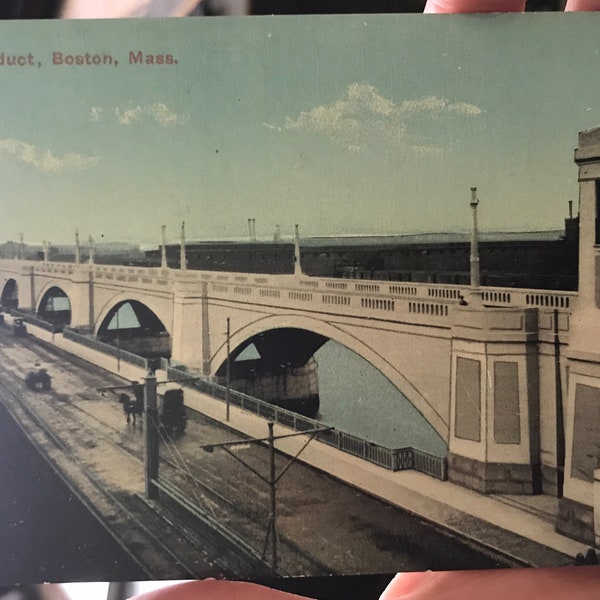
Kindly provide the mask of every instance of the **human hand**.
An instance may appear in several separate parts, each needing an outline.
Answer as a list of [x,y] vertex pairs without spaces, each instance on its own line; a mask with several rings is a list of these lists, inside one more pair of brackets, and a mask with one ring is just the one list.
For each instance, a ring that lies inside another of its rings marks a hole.
[[[380,600],[466,600],[483,597],[487,600],[581,600],[600,598],[600,567],[585,566],[581,567],[560,567],[552,569],[503,569],[499,570],[405,573],[397,575],[382,594]],[[213,580],[205,580],[178,584],[137,596],[135,600],[300,600],[300,596],[270,589],[259,585],[243,582],[232,582]]]
[[552,569],[503,569],[499,570],[407,573],[397,575],[382,594],[380,600],[467,600],[473,598],[484,598],[488,600],[587,600],[600,597],[600,567],[560,567]]
[[[427,0],[424,13],[461,13],[504,12],[522,12],[525,8],[525,0]],[[593,11],[600,10],[600,0],[567,0],[566,4],[565,11]]]
[[186,582],[162,588],[136,596],[130,600],[300,600],[300,596],[272,589],[259,585],[246,582],[241,582],[206,579],[208,580]]

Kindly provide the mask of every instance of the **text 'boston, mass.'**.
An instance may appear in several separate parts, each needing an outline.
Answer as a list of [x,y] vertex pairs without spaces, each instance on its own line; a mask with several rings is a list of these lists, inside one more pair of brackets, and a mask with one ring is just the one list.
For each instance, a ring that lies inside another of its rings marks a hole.
[[[52,51],[50,63],[55,66],[119,66],[119,61],[112,53],[96,53],[86,52],[79,54],[71,54],[56,50]],[[172,53],[150,53],[140,50],[130,50],[125,64],[136,65],[177,65],[178,61]],[[43,65],[42,61],[37,60],[33,53],[11,54],[0,52],[0,67],[39,67]]]

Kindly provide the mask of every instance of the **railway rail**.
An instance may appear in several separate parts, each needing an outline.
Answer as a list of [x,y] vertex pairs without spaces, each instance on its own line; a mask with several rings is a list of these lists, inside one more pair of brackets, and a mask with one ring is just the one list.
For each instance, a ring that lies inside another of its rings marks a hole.
[[[114,424],[117,417],[121,425],[123,420],[122,411],[116,402],[102,401],[101,396],[92,390],[80,391],[79,395],[102,405],[102,417],[71,401],[68,394],[62,394],[55,390],[34,393],[28,392],[21,383],[27,370],[10,356],[5,356],[0,372],[0,387],[10,399],[10,410],[28,418],[64,456],[73,461],[96,491],[93,498],[82,498],[90,510],[96,511],[97,503],[114,506],[112,520],[133,523],[149,536],[149,541],[140,546],[161,547],[171,564],[179,564],[182,570],[181,576],[227,575],[233,549],[224,547],[206,530],[198,540],[198,532],[188,524],[179,522],[174,516],[155,503],[147,503],[149,509],[184,536],[197,548],[203,548],[202,562],[207,564],[209,571],[198,570],[198,565],[182,558],[146,527],[129,507],[133,504],[139,513],[141,503],[139,495],[115,494],[88,466],[86,461],[77,458],[77,448],[82,445],[111,448],[117,464],[126,465],[129,472],[135,464],[141,473],[143,466],[143,451],[140,427],[127,429],[128,436]],[[161,478],[185,491],[208,523],[215,529],[224,525],[257,548],[257,555],[264,541],[268,514],[254,488],[244,484],[243,480],[234,483],[219,477],[213,470],[194,463],[193,471],[177,448],[176,441],[163,435],[163,456],[161,460]],[[330,574],[332,570],[314,558],[285,536],[279,535],[279,546],[283,557],[281,574]],[[19,345],[35,354],[37,358],[57,369],[55,352],[36,342],[21,340]],[[74,380],[80,374],[79,365],[60,362],[61,375]],[[242,508],[229,498],[235,492],[240,493],[240,487],[248,500]],[[199,552],[184,548],[183,556],[197,556]],[[152,557],[141,556],[140,563],[153,562]],[[109,515],[103,514],[100,518],[105,521]],[[220,483],[222,491],[216,489]]]
[[45,394],[27,392],[14,380],[6,376],[7,371],[3,367],[0,379],[0,395],[5,406],[39,450],[57,470],[72,491],[105,528],[113,538],[140,567],[150,579],[173,578],[199,578],[217,574],[231,575],[226,564],[222,563],[224,555],[222,548],[208,548],[183,524],[177,522],[166,512],[157,507],[148,506],[135,494],[117,492],[93,471],[85,461],[78,457],[75,448],[79,443],[103,445],[104,451],[109,444],[122,455],[126,463],[133,458],[132,454],[117,444],[112,443],[109,436],[101,432],[98,420],[96,429],[80,420],[75,421],[59,400],[51,407],[39,399]]

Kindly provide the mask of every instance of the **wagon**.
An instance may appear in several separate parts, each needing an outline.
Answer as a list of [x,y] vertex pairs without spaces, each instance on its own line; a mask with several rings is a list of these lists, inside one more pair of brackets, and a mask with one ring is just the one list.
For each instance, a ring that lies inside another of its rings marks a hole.
[[[187,423],[187,416],[184,401],[184,395],[183,390],[179,387],[175,387],[174,384],[167,384],[174,386],[163,391],[158,394],[158,422],[159,428],[162,434],[172,437],[180,436],[184,433]],[[144,401],[144,385],[139,382],[133,382],[132,385],[134,394],[140,414],[143,413]]]
[[187,422],[187,417],[184,402],[184,397],[183,390],[179,388],[177,389],[170,389],[159,395],[159,424],[162,431],[171,436],[179,436],[183,434],[185,430]]
[[13,335],[16,337],[24,337],[27,333],[27,329],[24,320],[21,318],[15,318],[13,322]]
[[47,368],[35,368],[28,371],[25,378],[25,382],[28,388],[35,391],[48,391],[51,387],[51,378],[46,369]]

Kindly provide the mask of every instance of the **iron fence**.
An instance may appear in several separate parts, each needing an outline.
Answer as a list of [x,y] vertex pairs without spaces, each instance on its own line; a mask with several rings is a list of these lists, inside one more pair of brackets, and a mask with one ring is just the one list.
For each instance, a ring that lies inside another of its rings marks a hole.
[[[412,469],[419,471],[442,480],[447,480],[447,462],[445,457],[439,457],[410,447],[391,449],[334,428],[317,433],[316,437],[319,441],[384,468],[394,471]],[[297,431],[306,431],[323,427],[322,422],[279,407],[230,388],[229,393],[230,404]],[[213,381],[199,378],[193,382],[187,381],[182,385],[188,385],[214,398],[225,401],[227,396],[227,388]],[[165,363],[161,363],[166,370],[168,379],[174,381],[188,379],[190,375],[185,368],[170,366]]]
[[67,339],[83,345],[91,349],[113,356],[118,359],[128,363],[142,368],[148,370],[149,362],[147,358],[137,355],[133,353],[100,341],[91,336],[78,333],[69,328],[63,329],[63,337]]

